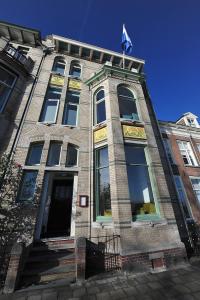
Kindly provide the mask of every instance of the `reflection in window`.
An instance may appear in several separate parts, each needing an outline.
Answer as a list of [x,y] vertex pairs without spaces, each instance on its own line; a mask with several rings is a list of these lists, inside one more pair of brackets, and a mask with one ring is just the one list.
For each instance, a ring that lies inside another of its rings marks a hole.
[[164,146],[166,153],[170,163],[171,164],[173,165],[174,164],[174,160],[172,152],[171,145],[169,139],[165,138],[163,138]]
[[34,143],[36,144],[31,144],[29,149],[28,156],[26,161],[26,165],[39,165],[40,163],[42,152],[43,147],[43,143]]
[[174,179],[177,192],[179,200],[180,203],[182,207],[186,218],[191,218],[191,216],[190,212],[187,198],[185,190],[181,179],[180,176],[174,175]]
[[136,101],[132,93],[128,88],[121,86],[119,86],[118,89],[118,100],[119,104],[120,118],[129,119],[135,121],[139,120],[136,104]]
[[71,144],[68,144],[67,152],[66,163],[66,167],[70,167],[78,165],[77,164],[77,157],[78,151],[77,147]]
[[105,102],[105,95],[104,90],[100,90],[95,96],[95,123],[98,124],[106,120]]
[[0,111],[1,113],[6,104],[8,100],[8,99],[16,80],[16,76],[15,76],[7,70],[0,66]]
[[200,178],[190,178],[191,180],[192,186],[197,198],[199,203],[200,203]]
[[104,147],[104,148],[97,149],[95,152],[95,189],[96,209],[96,213],[97,217],[109,217],[112,215],[111,210],[110,189],[109,169],[108,154],[108,147]]
[[18,201],[23,202],[29,202],[33,201],[34,197],[34,194],[36,185],[37,171],[24,171],[22,178],[21,185],[20,183],[20,188],[18,196]]
[[193,152],[191,146],[190,142],[184,141],[177,141],[181,155],[185,165],[190,165],[197,166],[197,162]]
[[79,63],[77,62],[72,62],[70,67],[70,71],[69,75],[73,76],[74,77],[80,78],[81,74],[81,67]]
[[127,170],[129,189],[132,211],[132,215],[154,214],[156,213],[155,208],[154,200],[151,186],[148,167],[145,154],[145,148],[142,146],[140,146],[125,144],[125,153],[127,166]]
[[53,72],[58,73],[62,75],[64,75],[65,69],[65,62],[63,58],[61,57],[56,57],[54,61],[54,64],[52,70]]
[[48,87],[48,89],[46,95],[44,104],[42,110],[40,118],[40,122],[53,123],[57,122],[56,121],[57,113],[62,90],[61,88],[52,87]]
[[63,118],[63,122],[61,122],[65,125],[69,125],[76,126],[77,124],[77,114],[78,110],[80,93],[75,91],[68,91],[66,94],[65,106],[64,111]]
[[59,142],[52,142],[51,141],[48,155],[47,164],[49,166],[55,166],[60,164],[61,147],[63,145]]

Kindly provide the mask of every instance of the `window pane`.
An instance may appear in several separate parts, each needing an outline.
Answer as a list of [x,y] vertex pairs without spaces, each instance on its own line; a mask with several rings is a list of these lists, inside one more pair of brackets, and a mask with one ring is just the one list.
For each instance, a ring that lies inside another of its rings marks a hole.
[[0,68],[0,82],[2,82],[6,84],[7,85],[12,86],[13,83],[15,79],[15,76],[11,74],[2,68]]
[[64,75],[65,68],[65,64],[58,62],[56,62],[53,67],[53,71],[57,73],[61,73],[59,74]]
[[174,176],[175,184],[178,195],[179,200],[181,204],[186,218],[190,218],[190,214],[187,204],[187,200],[185,191],[183,186],[181,182],[181,178],[178,176]]
[[98,155],[97,158],[98,156],[98,163],[97,161],[98,167],[99,168],[108,166],[108,147],[103,147],[105,148],[102,148],[97,151]]
[[98,101],[102,99],[104,99],[105,96],[104,91],[105,90],[101,90],[97,93],[96,97],[96,101]]
[[148,171],[148,168],[145,166],[127,166],[128,180],[130,197],[132,209],[132,213],[133,215],[146,214],[153,214],[157,211],[155,211],[155,206],[152,192],[151,187]]
[[61,88],[57,88],[49,87],[47,93],[46,98],[49,99],[60,99],[62,91],[62,90]]
[[139,120],[137,112],[136,104],[134,100],[130,100],[122,97],[119,97],[119,103],[120,117],[122,118],[135,120]]
[[145,156],[144,147],[139,147],[131,145],[126,144],[124,148],[125,149],[125,153],[126,159],[127,164],[146,164],[146,160]]
[[101,102],[96,105],[97,113],[97,124],[102,122],[106,120],[106,116],[105,105],[105,101],[103,101]]
[[7,87],[0,83],[0,111],[1,111],[5,103],[10,92],[10,88]]
[[20,189],[20,191],[18,199],[20,201],[32,201],[34,196],[35,187],[36,183],[37,171],[25,171],[23,175],[21,184]]
[[63,124],[67,125],[71,125],[76,126],[77,111],[77,107],[76,105],[72,105],[68,104],[65,109],[64,113]]
[[58,102],[57,100],[53,101],[54,100],[49,101],[47,100],[45,104],[41,119],[41,122],[55,122]]
[[118,90],[118,95],[121,96],[130,98],[134,99],[134,97],[131,91],[128,89],[124,87],[119,87]]
[[99,197],[99,216],[111,216],[111,210],[110,191],[110,186],[109,173],[109,169],[108,167],[106,168],[100,169],[98,173],[98,179]]
[[33,165],[40,164],[41,157],[43,146],[43,144],[34,144],[30,146],[30,149],[28,154],[27,163],[25,164],[29,165]]
[[78,152],[76,147],[72,145],[69,144],[68,147],[67,151],[66,166],[68,167],[72,166],[76,166],[77,164],[77,154]]
[[81,73],[81,69],[80,65],[77,64],[76,66],[75,64],[71,66],[70,75],[77,77],[80,77]]
[[80,94],[79,92],[74,92],[70,91],[66,93],[66,99],[67,103],[71,102],[69,103],[79,104],[79,100]]
[[50,145],[50,147],[48,157],[47,165],[50,166],[59,165],[60,161],[61,144],[61,143],[52,142]]

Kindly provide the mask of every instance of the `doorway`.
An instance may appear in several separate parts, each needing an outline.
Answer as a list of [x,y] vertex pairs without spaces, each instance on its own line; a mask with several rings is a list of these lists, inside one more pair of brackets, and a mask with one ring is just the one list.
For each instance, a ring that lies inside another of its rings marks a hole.
[[49,208],[48,219],[45,236],[47,237],[70,236],[71,218],[72,205],[73,185],[73,180],[69,179],[54,179],[52,183],[52,188],[50,205]]

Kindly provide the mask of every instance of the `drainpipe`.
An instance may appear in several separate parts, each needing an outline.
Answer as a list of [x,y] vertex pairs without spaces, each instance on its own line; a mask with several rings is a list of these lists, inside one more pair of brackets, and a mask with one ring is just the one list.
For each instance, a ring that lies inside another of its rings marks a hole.
[[[40,62],[36,75],[34,76],[34,80],[24,109],[14,138],[11,148],[8,155],[8,160],[7,164],[11,159],[15,152],[19,139],[25,120],[31,103],[32,99],[38,80],[44,61],[46,56],[52,52],[54,48],[53,47],[49,47],[49,48],[44,45],[40,43],[40,44],[43,48],[43,55]],[[1,190],[6,173],[7,170],[5,169],[0,179],[0,190]]]

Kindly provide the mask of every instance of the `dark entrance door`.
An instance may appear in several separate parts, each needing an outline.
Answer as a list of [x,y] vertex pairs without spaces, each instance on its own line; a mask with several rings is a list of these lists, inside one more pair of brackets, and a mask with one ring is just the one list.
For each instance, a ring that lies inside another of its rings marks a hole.
[[54,180],[53,182],[53,186],[50,206],[49,211],[47,229],[47,236],[49,237],[53,237],[66,235],[70,235],[71,217],[72,204],[73,182],[72,180]]

